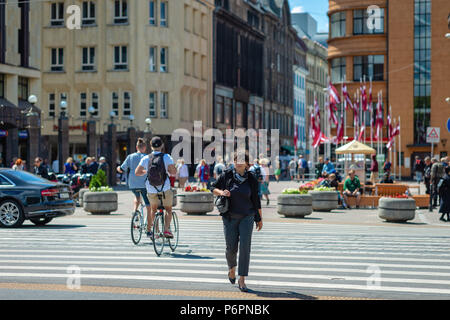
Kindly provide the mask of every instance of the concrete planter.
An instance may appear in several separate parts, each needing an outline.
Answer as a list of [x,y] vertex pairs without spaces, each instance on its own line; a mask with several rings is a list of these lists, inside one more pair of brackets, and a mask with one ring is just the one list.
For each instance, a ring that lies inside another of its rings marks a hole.
[[118,197],[117,193],[113,191],[103,192],[92,192],[88,191],[83,193],[83,208],[84,210],[93,214],[109,214],[110,212],[117,211],[118,207]]
[[312,197],[312,209],[315,211],[321,211],[328,212],[330,211],[338,208],[338,195],[336,191],[309,191],[309,193]]
[[89,192],[89,188],[84,188],[80,189],[78,197],[79,201],[79,204],[81,208],[83,205],[83,196],[85,192]]
[[278,214],[283,215],[286,217],[304,217],[312,213],[312,205],[313,199],[311,195],[307,194],[280,194],[277,199],[277,210]]
[[390,222],[405,222],[409,220],[413,220],[415,217],[416,202],[413,198],[401,199],[382,197],[379,201],[378,214],[380,218]]
[[214,195],[210,192],[183,192],[176,197],[179,198],[180,208],[181,211],[190,214],[203,215],[214,210]]

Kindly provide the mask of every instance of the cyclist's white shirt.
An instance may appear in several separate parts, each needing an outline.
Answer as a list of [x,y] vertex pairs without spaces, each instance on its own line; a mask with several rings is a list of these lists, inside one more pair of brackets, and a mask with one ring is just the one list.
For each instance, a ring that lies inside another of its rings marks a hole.
[[[140,161],[139,165],[144,167],[146,171],[147,170],[148,170],[149,161],[149,157],[153,154],[159,154],[160,152],[155,151],[150,154],[146,156]],[[173,158],[168,154],[164,154],[163,158],[166,170],[167,173],[168,171],[168,166],[174,164]],[[161,191],[161,186],[156,186],[159,191],[164,192],[171,189],[170,182],[169,177],[168,179],[169,173],[164,184],[164,186]],[[154,186],[151,186],[147,179],[146,184],[147,193],[154,194],[158,193],[158,192]]]

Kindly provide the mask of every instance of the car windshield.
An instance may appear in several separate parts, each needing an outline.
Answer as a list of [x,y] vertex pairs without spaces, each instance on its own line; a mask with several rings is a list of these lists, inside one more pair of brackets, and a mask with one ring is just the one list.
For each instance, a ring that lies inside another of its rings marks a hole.
[[18,170],[13,173],[9,173],[13,176],[25,182],[29,183],[33,183],[48,184],[50,181],[38,176],[25,171]]

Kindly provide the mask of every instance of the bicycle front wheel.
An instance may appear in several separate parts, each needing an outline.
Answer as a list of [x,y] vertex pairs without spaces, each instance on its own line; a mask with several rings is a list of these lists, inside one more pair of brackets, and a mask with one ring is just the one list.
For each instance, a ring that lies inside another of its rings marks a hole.
[[163,251],[165,243],[164,230],[164,218],[162,214],[157,214],[154,220],[153,227],[153,244],[155,253],[159,256],[160,256]]
[[173,235],[173,238],[169,239],[169,247],[171,248],[172,252],[174,252],[178,245],[179,235],[179,225],[177,216],[175,212],[173,210],[172,215],[172,219],[170,224],[169,229]]
[[143,223],[144,223],[141,215],[140,212],[135,212],[132,217],[131,224],[131,237],[134,244],[136,245],[140,242],[142,235]]

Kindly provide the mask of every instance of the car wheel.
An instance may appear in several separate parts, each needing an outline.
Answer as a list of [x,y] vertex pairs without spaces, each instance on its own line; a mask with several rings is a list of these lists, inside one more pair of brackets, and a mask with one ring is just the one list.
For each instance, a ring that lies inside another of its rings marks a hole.
[[53,220],[53,218],[31,218],[30,221],[34,224],[38,226],[42,226],[47,224]]
[[20,227],[23,223],[25,219],[24,213],[21,206],[17,202],[13,200],[8,199],[0,202],[0,226],[2,227],[11,228]]

